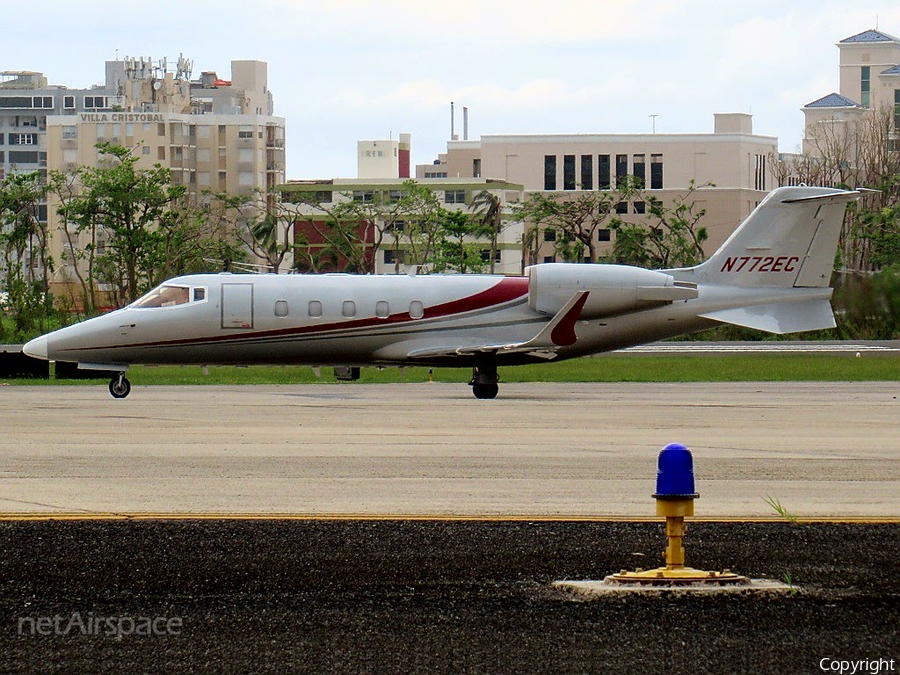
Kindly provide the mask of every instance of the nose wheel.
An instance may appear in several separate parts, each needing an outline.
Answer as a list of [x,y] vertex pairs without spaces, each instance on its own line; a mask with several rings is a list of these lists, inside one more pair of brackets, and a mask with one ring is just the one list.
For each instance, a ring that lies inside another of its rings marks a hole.
[[109,388],[109,392],[114,398],[121,399],[127,397],[132,389],[129,380],[124,377],[124,373],[120,373],[110,381]]

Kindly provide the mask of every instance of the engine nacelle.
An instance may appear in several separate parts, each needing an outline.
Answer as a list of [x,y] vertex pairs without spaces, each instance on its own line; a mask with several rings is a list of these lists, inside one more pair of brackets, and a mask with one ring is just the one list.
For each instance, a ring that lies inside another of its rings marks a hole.
[[594,319],[657,307],[677,301],[696,298],[698,294],[696,284],[676,281],[670,274],[626,265],[595,264],[545,263],[529,267],[525,270],[529,277],[529,304],[532,309],[547,315],[555,315],[577,291],[591,291],[580,315],[580,319]]

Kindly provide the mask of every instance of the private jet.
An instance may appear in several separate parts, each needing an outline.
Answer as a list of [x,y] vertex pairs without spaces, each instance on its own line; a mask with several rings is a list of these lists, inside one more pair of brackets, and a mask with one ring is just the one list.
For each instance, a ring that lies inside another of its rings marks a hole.
[[474,275],[276,275],[196,274],[169,279],[128,306],[36,338],[23,347],[27,355],[52,361],[78,362],[80,368],[114,372],[108,389],[114,398],[127,397],[132,386],[124,375],[131,364],[251,365],[258,364],[333,366],[357,370],[361,366],[471,367],[474,397],[490,400],[498,395],[499,367],[574,358],[670,338],[727,323],[780,334],[833,327],[830,280],[845,208],[861,192],[799,185],[772,190],[711,257],[695,267],[655,270],[616,264],[545,263],[528,267],[524,276]]

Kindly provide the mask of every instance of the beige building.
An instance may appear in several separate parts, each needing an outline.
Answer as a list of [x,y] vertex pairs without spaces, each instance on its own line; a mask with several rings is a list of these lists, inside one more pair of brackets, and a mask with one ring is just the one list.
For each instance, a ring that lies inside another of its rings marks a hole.
[[[475,141],[449,141],[447,151],[431,164],[417,166],[416,177],[445,176],[447,180],[465,177],[487,177],[524,185],[525,191],[559,192],[609,189],[623,175],[637,176],[650,193],[667,203],[686,192],[692,180],[700,187],[692,199],[696,206],[707,211],[700,224],[709,230],[708,253],[722,243],[774,185],[769,175],[769,166],[777,151],[777,138],[753,134],[751,115],[743,113],[715,114],[713,131],[709,133],[645,134],[560,134],[486,135]],[[630,223],[645,219],[643,201],[622,206],[621,217]],[[598,232],[601,253],[610,251],[614,233],[601,228]],[[544,261],[553,261],[553,246],[548,242],[541,253]]]
[[373,140],[357,141],[357,161],[358,167],[357,176],[364,179],[373,178],[410,178],[410,162],[411,136],[407,133],[401,133],[398,140]]
[[837,42],[839,53],[839,92],[833,92],[804,106],[805,128],[803,152],[813,156],[821,156],[839,151],[845,154],[850,161],[856,156],[855,137],[857,124],[878,111],[887,111],[892,120],[893,130],[891,149],[900,149],[898,132],[900,132],[900,39],[878,30],[868,30]]
[[[158,163],[172,170],[172,183],[188,187],[188,196],[200,202],[204,191],[223,192],[234,195],[258,192],[269,194],[285,180],[285,120],[273,115],[272,94],[267,90],[266,64],[258,61],[232,61],[232,80],[221,80],[214,71],[204,72],[199,80],[191,80],[192,63],[182,58],[172,70],[164,60],[135,59],[107,62],[105,87],[89,95],[66,97],[62,109],[43,120],[46,169],[66,171],[77,166],[95,166],[100,158],[96,143],[106,141],[133,149],[140,168],[149,168]],[[52,255],[57,262],[54,282],[71,282],[75,276],[73,256],[67,255],[68,239],[51,203],[47,213]]]

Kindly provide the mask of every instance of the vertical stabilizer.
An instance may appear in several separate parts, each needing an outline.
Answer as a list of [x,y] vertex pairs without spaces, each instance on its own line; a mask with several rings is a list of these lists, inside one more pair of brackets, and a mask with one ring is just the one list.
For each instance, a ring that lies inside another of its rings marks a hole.
[[701,283],[753,287],[782,288],[824,288],[829,286],[846,204],[860,196],[860,192],[816,187],[782,187],[771,192],[743,222],[720,248],[705,262],[691,269],[692,279]]

